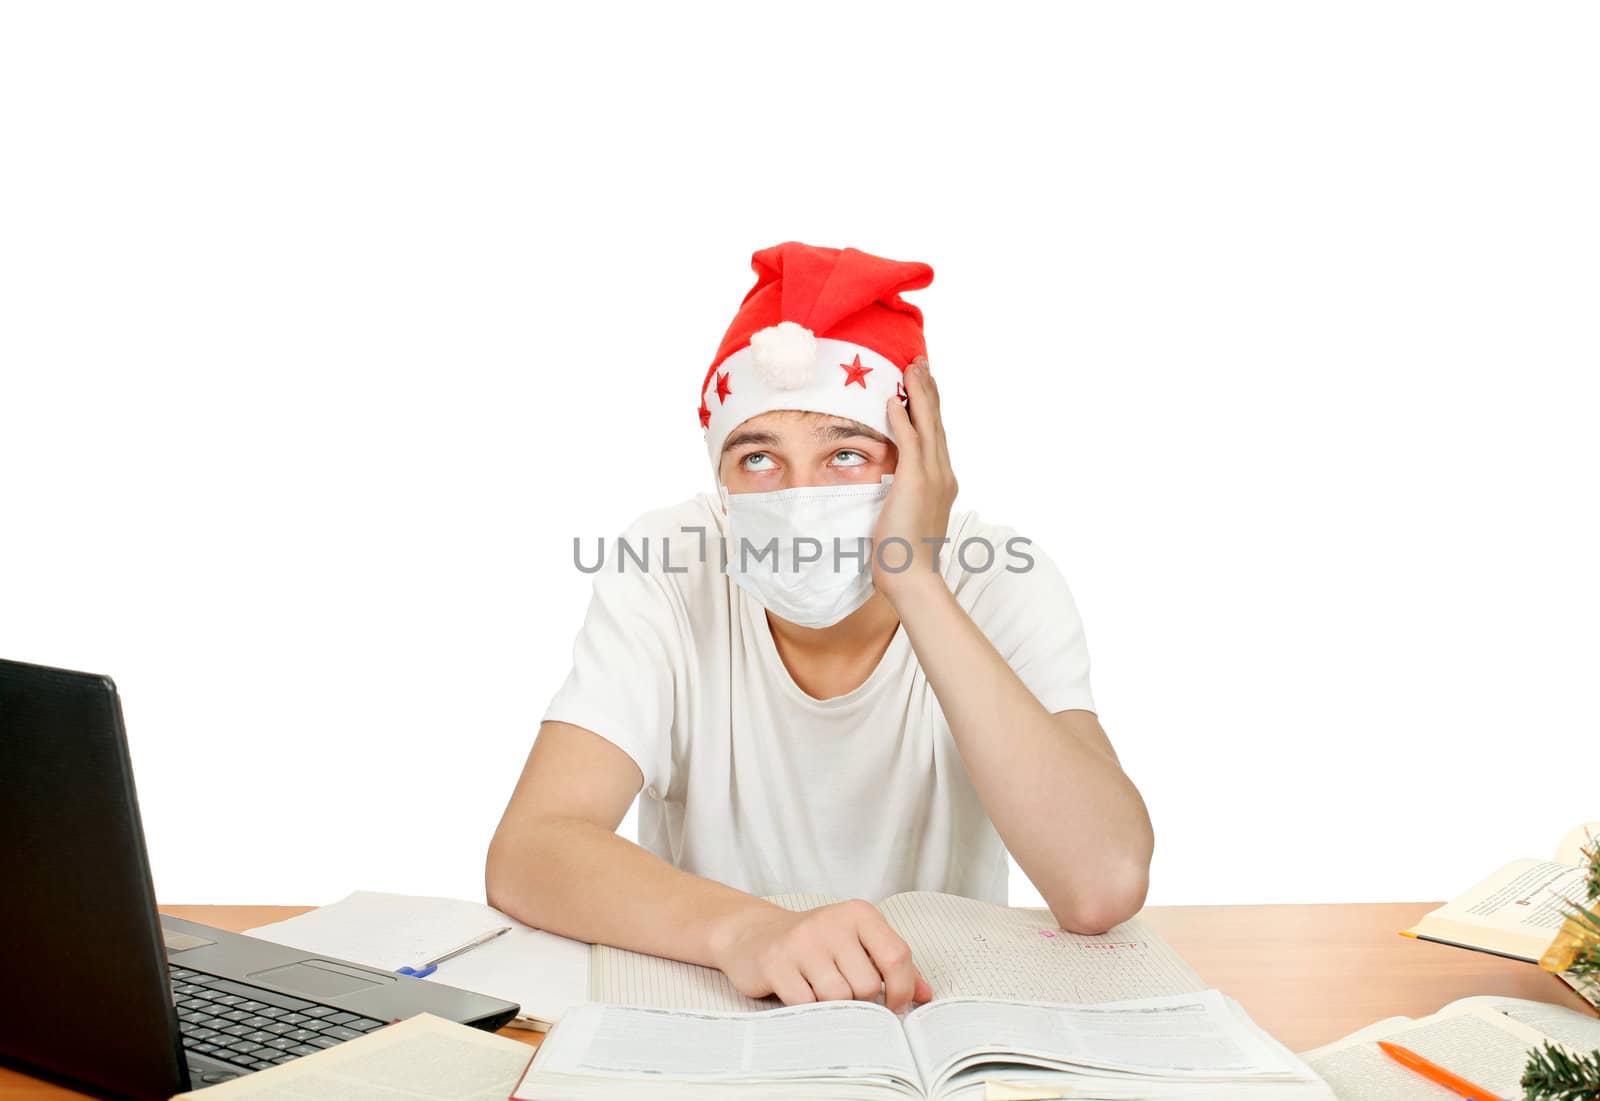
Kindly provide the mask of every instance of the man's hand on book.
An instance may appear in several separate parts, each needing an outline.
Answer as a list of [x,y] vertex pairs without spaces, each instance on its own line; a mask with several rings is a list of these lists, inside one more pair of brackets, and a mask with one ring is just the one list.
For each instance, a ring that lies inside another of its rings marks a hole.
[[716,963],[740,992],[750,997],[778,996],[786,1005],[848,999],[877,1000],[881,992],[886,1007],[898,1013],[914,1002],[932,1001],[931,987],[915,968],[909,947],[870,902],[853,900],[796,913],[777,906],[738,914],[715,938]]

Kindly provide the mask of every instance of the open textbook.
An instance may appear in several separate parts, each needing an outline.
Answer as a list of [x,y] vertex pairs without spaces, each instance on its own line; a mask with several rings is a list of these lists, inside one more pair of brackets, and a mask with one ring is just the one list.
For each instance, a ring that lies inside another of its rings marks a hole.
[[[1206,985],[1175,950],[1137,916],[1096,937],[1074,934],[1061,929],[1048,910],[1009,907],[937,892],[907,892],[884,899],[877,908],[910,948],[916,965],[937,997],[995,997],[1039,1001],[1086,1003],[1199,991]],[[721,971],[596,944],[592,949],[589,984],[591,1001],[663,1008],[756,1012],[781,1006],[776,998],[752,999],[740,994]],[[798,912],[841,900],[816,892],[769,896],[769,900]]]
[[[427,979],[518,1002],[522,1009],[514,1025],[541,1030],[583,1000],[665,1008],[755,1011],[779,1007],[777,998],[751,999],[740,994],[720,971],[601,945],[592,946],[529,927],[490,906],[462,900],[358,891],[331,905],[247,932],[265,939],[386,969],[422,963],[500,925],[511,925],[514,931],[446,961]],[[989,996],[1065,1002],[1097,1002],[1201,990],[1205,984],[1183,959],[1138,917],[1095,937],[1061,930],[1048,910],[1014,908],[933,892],[912,892],[889,897],[878,908],[912,948],[915,962],[938,996]],[[794,911],[840,901],[821,894],[786,894],[769,899]]]
[[1562,1006],[1510,997],[1478,996],[1453,1001],[1434,1014],[1420,1019],[1401,1017],[1387,1018],[1334,1043],[1303,1053],[1302,1059],[1323,1077],[1341,1101],[1448,1101],[1456,1095],[1403,1067],[1378,1049],[1377,1039],[1395,1042],[1471,1081],[1506,1097],[1521,1097],[1520,1081],[1530,1050],[1551,1041],[1578,1053],[1600,1048],[1600,1017]]
[[[1464,894],[1421,918],[1405,935],[1536,963],[1564,925],[1566,905],[1583,902],[1586,871],[1581,851],[1591,836],[1600,841],[1600,822],[1576,827],[1559,845],[1552,861],[1525,859],[1510,862]],[[1600,985],[1563,972],[1561,977],[1591,1004],[1600,1005]]]
[[930,1002],[900,1016],[877,1004],[855,1001],[811,1003],[755,1013],[691,1011],[588,1003],[572,1008],[545,1039],[511,1098],[526,1101],[573,1101],[647,1094],[654,1098],[716,1098],[982,1099],[991,1083],[1010,1097],[1182,1098],[1332,1101],[1332,1094],[1305,1064],[1252,1022],[1237,1003],[1213,989],[1177,995],[1084,1005],[978,998],[947,998]]

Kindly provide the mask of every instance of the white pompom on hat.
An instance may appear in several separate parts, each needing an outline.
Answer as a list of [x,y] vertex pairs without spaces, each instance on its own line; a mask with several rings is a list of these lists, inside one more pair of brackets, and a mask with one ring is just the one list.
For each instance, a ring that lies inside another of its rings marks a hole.
[[784,321],[751,334],[750,340],[752,365],[761,378],[772,388],[780,390],[794,390],[808,385],[817,373],[817,340],[814,333],[793,321]]

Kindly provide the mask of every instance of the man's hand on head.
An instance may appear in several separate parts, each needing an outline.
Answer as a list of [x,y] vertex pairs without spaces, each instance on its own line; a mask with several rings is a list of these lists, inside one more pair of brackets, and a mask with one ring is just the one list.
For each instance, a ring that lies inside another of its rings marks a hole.
[[919,356],[905,369],[905,383],[908,405],[903,407],[897,398],[887,402],[888,419],[898,448],[898,460],[890,489],[885,499],[873,540],[873,585],[899,609],[900,602],[934,586],[947,592],[937,567],[945,548],[949,519],[958,488],[948,452],[937,388],[928,369],[926,356]]

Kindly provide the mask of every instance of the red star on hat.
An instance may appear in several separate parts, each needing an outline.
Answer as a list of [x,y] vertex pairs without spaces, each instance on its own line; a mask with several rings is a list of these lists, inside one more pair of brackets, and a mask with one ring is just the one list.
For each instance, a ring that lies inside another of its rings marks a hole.
[[842,364],[838,365],[848,373],[843,385],[847,386],[853,383],[857,384],[866,389],[865,375],[874,368],[861,366],[860,355],[856,353],[851,364]]
[[706,428],[709,424],[711,413],[703,399],[698,409],[699,421],[702,428]]
[[719,399],[719,404],[725,402],[726,398],[731,394],[731,389],[728,382],[728,375],[718,373],[717,380],[716,392]]

